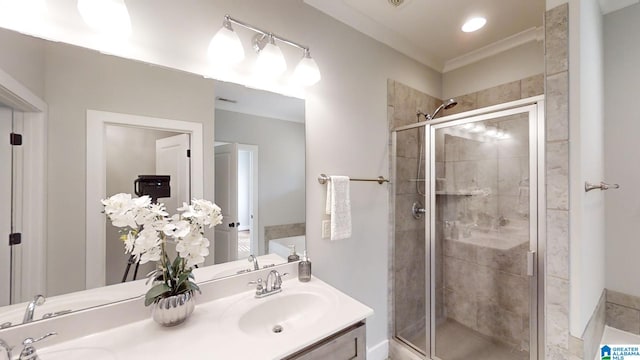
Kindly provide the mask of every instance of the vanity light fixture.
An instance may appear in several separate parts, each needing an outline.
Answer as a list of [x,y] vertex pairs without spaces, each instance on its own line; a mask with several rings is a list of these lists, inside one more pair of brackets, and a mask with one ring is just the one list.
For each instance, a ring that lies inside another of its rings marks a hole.
[[77,5],[78,10],[85,23],[93,29],[103,34],[127,37],[131,35],[131,23],[128,10],[124,0],[78,0]]
[[318,67],[314,59],[311,57],[309,49],[305,49],[303,57],[296,67],[293,75],[294,81],[304,86],[309,86],[314,84],[321,79],[321,75]]
[[474,32],[484,27],[487,21],[486,18],[482,17],[473,17],[465,22],[461,29],[462,31],[467,33],[472,32]]
[[211,40],[208,50],[208,56],[215,63],[234,64],[244,60],[244,51],[240,39],[231,26],[232,23],[257,33],[253,38],[253,48],[259,53],[254,68],[256,74],[261,77],[274,78],[282,74],[287,68],[286,61],[276,41],[295,47],[303,51],[303,55],[293,74],[293,81],[298,84],[306,86],[313,85],[321,79],[319,68],[310,54],[309,47],[302,45],[249,24],[225,15],[222,27]]

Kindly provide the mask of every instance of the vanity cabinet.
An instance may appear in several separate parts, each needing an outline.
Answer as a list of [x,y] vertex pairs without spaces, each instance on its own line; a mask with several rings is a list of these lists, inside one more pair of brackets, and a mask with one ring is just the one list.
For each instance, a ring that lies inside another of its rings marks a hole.
[[360,322],[334,334],[290,356],[285,358],[285,360],[337,360],[366,359],[366,327],[364,322]]

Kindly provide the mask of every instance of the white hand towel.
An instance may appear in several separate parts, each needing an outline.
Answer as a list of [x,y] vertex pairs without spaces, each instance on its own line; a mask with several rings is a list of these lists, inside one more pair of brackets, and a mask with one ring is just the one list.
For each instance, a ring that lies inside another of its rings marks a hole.
[[349,187],[350,181],[348,176],[331,176],[327,188],[326,213],[331,215],[331,229],[330,240],[338,240],[350,238],[352,233],[351,209],[350,202]]

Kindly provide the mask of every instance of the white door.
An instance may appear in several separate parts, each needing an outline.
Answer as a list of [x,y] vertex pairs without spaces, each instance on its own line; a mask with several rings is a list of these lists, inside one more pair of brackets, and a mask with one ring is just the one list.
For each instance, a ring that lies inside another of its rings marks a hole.
[[9,235],[11,232],[11,199],[12,155],[11,146],[8,140],[9,135],[12,131],[12,122],[11,109],[0,107],[0,162],[1,166],[0,175],[0,306],[4,306],[10,304],[10,278],[11,274],[10,261],[10,248],[8,243]]
[[238,245],[237,241],[238,235],[238,211],[237,207],[238,197],[238,172],[237,168],[238,160],[238,144],[234,143],[215,147],[215,203],[221,207],[223,218],[223,223],[215,227],[215,263],[217,264],[237,259]]
[[[248,212],[247,216],[248,220],[245,225],[240,215],[240,229],[248,229],[250,234],[249,249],[250,254],[258,255],[259,253],[259,214],[259,202],[258,190],[259,186],[258,171],[258,145],[238,144],[239,155],[245,153],[248,157],[247,169],[245,171],[248,177],[244,196],[248,202]],[[243,198],[242,191],[238,190],[239,203]],[[247,252],[239,248],[238,251],[239,257]],[[240,179],[239,184],[244,183]],[[243,162],[239,160],[239,165]],[[239,174],[243,171],[239,169]]]
[[188,152],[190,148],[190,138],[187,133],[156,140],[156,175],[170,175],[171,198],[162,198],[157,201],[166,204],[168,214],[175,214],[177,208],[181,207],[184,202],[189,203],[190,199],[190,160],[188,156]]

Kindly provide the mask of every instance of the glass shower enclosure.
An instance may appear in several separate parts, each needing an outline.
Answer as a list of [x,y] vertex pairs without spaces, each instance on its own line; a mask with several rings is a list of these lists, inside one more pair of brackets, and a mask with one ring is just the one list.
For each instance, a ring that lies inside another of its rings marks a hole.
[[394,190],[392,198],[395,215],[393,250],[393,329],[395,338],[427,359],[457,360],[468,359],[533,359],[537,357],[538,318],[537,301],[538,205],[539,160],[538,135],[541,131],[541,103],[522,103],[509,106],[497,106],[401,127],[392,131],[392,146]]

